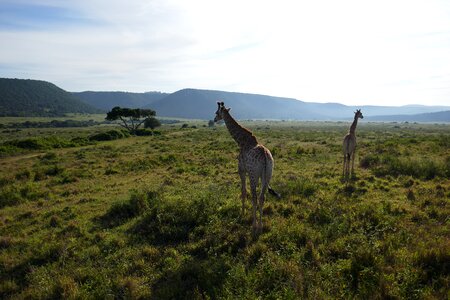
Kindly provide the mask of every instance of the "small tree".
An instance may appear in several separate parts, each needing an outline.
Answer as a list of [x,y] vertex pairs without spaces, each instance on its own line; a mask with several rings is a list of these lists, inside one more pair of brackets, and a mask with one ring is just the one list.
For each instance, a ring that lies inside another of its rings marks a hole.
[[209,120],[208,125],[210,127],[214,127],[215,125],[214,121],[213,120]]
[[149,128],[153,130],[154,129],[157,127],[161,126],[161,124],[159,120],[154,117],[148,117],[144,122],[144,126],[145,128]]
[[156,112],[150,109],[132,109],[128,108],[114,107],[111,111],[107,113],[106,120],[111,121],[120,120],[123,122],[120,125],[125,128],[131,133],[134,134],[136,131],[145,121],[148,118],[156,115]]

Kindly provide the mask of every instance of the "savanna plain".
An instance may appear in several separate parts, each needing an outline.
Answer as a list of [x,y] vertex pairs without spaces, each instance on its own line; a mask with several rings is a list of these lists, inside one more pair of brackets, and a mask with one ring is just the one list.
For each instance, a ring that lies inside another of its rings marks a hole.
[[[356,132],[358,141],[354,174],[349,182],[342,181],[342,140],[351,123],[343,122],[242,121],[273,154],[275,165],[271,186],[283,197],[266,196],[263,219],[264,229],[258,236],[251,233],[250,199],[245,214],[241,214],[240,181],[237,171],[238,147],[223,125],[209,126],[207,121],[183,121],[179,123],[164,124],[151,135],[131,136],[115,125],[100,125],[85,127],[0,129],[0,298],[23,299],[346,299],[448,299],[450,282],[450,124],[376,123],[360,121]],[[0,119],[5,125],[13,119]]]

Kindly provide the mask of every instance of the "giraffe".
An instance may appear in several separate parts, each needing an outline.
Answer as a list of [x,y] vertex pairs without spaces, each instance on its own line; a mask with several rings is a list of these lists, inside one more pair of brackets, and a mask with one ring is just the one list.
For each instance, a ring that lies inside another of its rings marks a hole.
[[357,145],[356,140],[356,136],[355,132],[357,124],[359,118],[363,119],[363,115],[360,109],[355,112],[354,121],[350,127],[349,131],[344,138],[343,143],[344,164],[343,165],[343,176],[346,181],[349,176],[350,163],[350,159],[352,159],[351,173],[354,174],[354,164],[356,145]]
[[[238,171],[241,181],[242,215],[245,211],[245,201],[247,197],[246,180],[246,175],[249,174],[250,185],[252,200],[252,218],[253,216],[252,229],[254,233],[257,230],[262,230],[263,224],[262,225],[263,208],[266,188],[273,195],[280,198],[280,195],[272,189],[269,185],[272,175],[273,167],[274,163],[273,158],[269,150],[258,142],[255,136],[247,129],[241,126],[229,113],[230,108],[225,108],[224,102],[217,102],[218,106],[214,120],[215,123],[223,119],[229,132],[239,146],[240,150],[238,158]],[[261,190],[257,198],[257,185],[261,177]],[[259,222],[257,222],[257,209],[259,209]]]

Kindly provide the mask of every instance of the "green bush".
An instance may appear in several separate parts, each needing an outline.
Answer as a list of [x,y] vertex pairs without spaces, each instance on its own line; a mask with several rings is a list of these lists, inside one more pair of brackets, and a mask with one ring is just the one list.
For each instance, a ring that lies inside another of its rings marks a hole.
[[112,140],[121,139],[129,136],[129,133],[123,130],[109,130],[111,131],[103,132],[89,136],[89,140],[92,141],[108,141]]
[[360,163],[361,167],[368,168],[372,170],[376,176],[385,176],[389,175],[394,176],[398,176],[403,175],[421,179],[429,180],[439,176],[447,177],[448,170],[447,161],[443,163],[428,159],[407,158],[403,158],[396,156],[387,154],[381,155],[368,154],[362,158]]
[[0,208],[4,208],[2,207],[17,205],[25,201],[24,200],[21,196],[20,191],[14,186],[7,186],[6,188],[2,188],[0,192]]
[[443,242],[442,245],[431,248],[423,249],[418,252],[415,259],[415,265],[421,269],[421,274],[420,279],[422,284],[428,284],[434,282],[440,285],[444,284],[444,281],[439,281],[439,279],[450,275],[450,247]]
[[80,140],[77,141],[76,139],[69,140],[61,137],[55,136],[48,136],[44,137],[37,137],[25,139],[17,140],[13,140],[5,142],[2,146],[5,147],[14,147],[22,149],[31,150],[48,150],[56,148],[64,148],[68,147],[79,146]]
[[154,135],[153,131],[152,130],[144,129],[138,129],[133,133],[137,136],[149,136]]
[[372,154],[367,154],[360,159],[360,166],[363,168],[372,168],[379,164],[380,161],[379,156],[380,155]]
[[49,196],[49,192],[41,189],[37,184],[30,182],[26,182],[28,183],[17,185],[10,185],[5,187],[1,189],[0,194],[0,208],[8,206],[13,206],[18,205],[27,201],[34,201],[39,199],[44,198]]

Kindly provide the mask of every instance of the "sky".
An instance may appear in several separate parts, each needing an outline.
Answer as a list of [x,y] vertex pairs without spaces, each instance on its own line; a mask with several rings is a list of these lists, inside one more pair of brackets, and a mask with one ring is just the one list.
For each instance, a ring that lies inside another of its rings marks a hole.
[[279,0],[273,1],[255,0],[122,0],[0,0],[0,77],[47,80],[68,91],[123,91],[134,92],[157,91],[170,93],[185,88],[196,88],[260,94],[293,98],[310,102],[337,102],[349,105],[404,105],[409,104],[450,105],[450,0],[339,0]]

